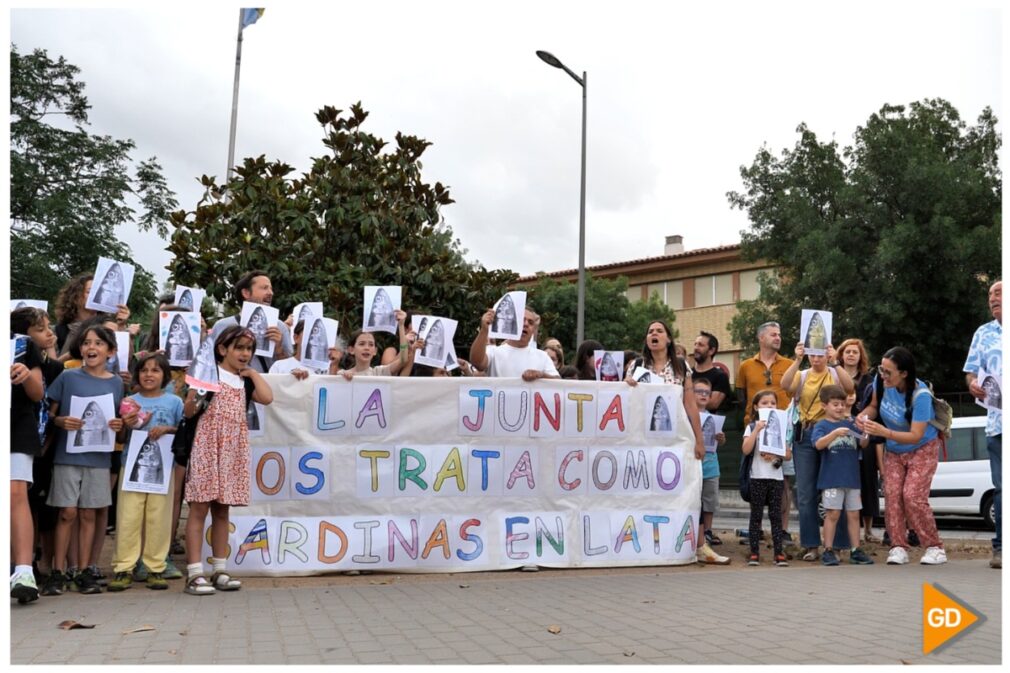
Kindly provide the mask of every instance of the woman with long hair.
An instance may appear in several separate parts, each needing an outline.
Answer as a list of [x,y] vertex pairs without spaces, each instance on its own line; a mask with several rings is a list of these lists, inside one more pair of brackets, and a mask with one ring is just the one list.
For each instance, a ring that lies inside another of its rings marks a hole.
[[[635,361],[635,366],[627,370],[633,372],[637,366],[643,366],[652,374],[652,381],[681,386],[683,403],[695,440],[694,456],[700,461],[705,455],[700,417],[693,393],[689,396],[684,391],[693,391],[691,374],[684,358],[676,356],[672,329],[663,321],[654,321],[649,324],[646,333],[642,359]],[[625,382],[632,386],[637,386],[637,382],[629,373],[625,378]]]
[[[877,495],[879,487],[878,472],[883,462],[883,442],[871,442],[868,446],[861,448],[860,473],[860,486],[862,503],[861,516],[864,530],[863,539],[869,543],[879,543],[880,539],[876,538],[872,532],[873,519],[879,515],[879,500]],[[851,410],[853,416],[857,416],[861,410],[868,402],[868,396],[872,386],[873,377],[870,371],[870,359],[863,341],[857,338],[849,338],[842,342],[837,350],[840,366],[847,372],[854,383],[855,402]]]
[[909,563],[907,529],[915,530],[925,549],[920,564],[935,565],[946,563],[946,555],[928,499],[933,476],[937,468],[941,440],[938,429],[929,423],[934,419],[933,398],[927,385],[916,377],[916,365],[913,355],[904,347],[893,347],[884,354],[875,379],[871,401],[857,418],[857,426],[860,430],[885,439],[883,465],[885,500],[885,521],[892,545],[887,560],[887,564],[898,565]]

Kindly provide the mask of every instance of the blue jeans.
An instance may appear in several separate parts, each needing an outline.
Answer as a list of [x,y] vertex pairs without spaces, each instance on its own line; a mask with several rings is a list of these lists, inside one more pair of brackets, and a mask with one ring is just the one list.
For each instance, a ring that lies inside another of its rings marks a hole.
[[1002,434],[991,436],[987,438],[987,446],[990,462],[992,480],[995,488],[994,497],[995,519],[995,536],[992,541],[994,551],[1001,551],[1001,493],[1002,489],[1001,458],[1001,446]]
[[[793,445],[793,456],[796,472],[795,480],[797,492],[797,508],[799,513],[800,533],[800,543],[802,547],[817,548],[821,543],[820,519],[818,513],[819,492],[817,488],[817,480],[819,472],[821,455],[809,440],[812,428],[805,430],[803,440]],[[833,548],[838,549],[846,549],[850,548],[846,517],[844,512],[837,525]]]

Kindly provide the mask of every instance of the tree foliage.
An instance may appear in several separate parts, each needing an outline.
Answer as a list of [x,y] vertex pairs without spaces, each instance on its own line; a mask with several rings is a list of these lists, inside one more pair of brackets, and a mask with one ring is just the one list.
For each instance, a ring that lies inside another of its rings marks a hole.
[[731,205],[747,211],[752,227],[742,237],[742,253],[747,260],[765,259],[777,266],[777,274],[764,274],[758,300],[738,303],[739,312],[730,325],[737,342],[755,344],[754,329],[763,320],[776,319],[783,325],[783,351],[790,354],[797,339],[801,308],[824,308],[834,312],[833,341],[853,336],[866,340],[875,361],[891,346],[904,345],[915,355],[919,372],[942,390],[963,388],[961,369],[974,329],[988,319],[986,288],[1000,273],[1001,229],[1001,173],[997,162],[1001,139],[992,110],[985,108],[974,126],[968,126],[950,103],[937,98],[904,105],[885,105],[856,130],[853,144],[840,150],[836,142],[821,142],[806,125],[799,125],[797,144],[777,157],[763,146],[750,166],[740,168],[745,190],[727,194]]
[[[598,341],[610,350],[642,350],[649,322],[662,319],[673,327],[675,316],[673,311],[654,294],[646,301],[630,302],[627,296],[627,278],[621,277],[615,279],[595,279],[587,274],[585,304],[585,339]],[[530,299],[542,320],[538,339],[541,344],[550,336],[559,339],[565,351],[567,361],[571,363],[578,345],[575,341],[577,321],[577,284],[559,281],[543,276],[529,292]]]
[[402,285],[404,310],[424,311],[457,319],[457,352],[462,356],[476,330],[481,313],[504,293],[516,274],[507,270],[490,270],[464,260],[464,251],[439,213],[439,207],[453,202],[446,187],[437,182],[434,186],[422,181],[420,158],[431,142],[397,132],[393,150],[385,151],[387,142],[361,129],[369,114],[357,103],[347,113],[327,105],[316,114],[327,153],[311,159],[311,170],[296,177],[292,166],[263,156],[243,159],[224,189],[212,177],[202,176],[205,193],[193,212],[177,211],[171,217],[174,229],[168,249],[175,255],[170,270],[175,281],[204,288],[214,299],[234,307],[229,287],[245,272],[260,268],[270,275],[277,305],[284,316],[302,301],[322,301],[345,335],[361,324],[364,285]]
[[[41,48],[23,56],[11,45],[11,289],[13,296],[52,299],[68,277],[94,269],[99,255],[129,262],[137,267],[129,305],[139,315],[151,310],[156,286],[152,275],[134,262],[129,247],[116,238],[117,226],[134,224],[142,230],[153,230],[165,238],[169,212],[178,206],[165,181],[156,157],[134,164],[130,156],[135,142],[87,132],[89,106],[78,68],[61,57],[54,61]],[[140,218],[130,204],[133,199],[141,204]]]

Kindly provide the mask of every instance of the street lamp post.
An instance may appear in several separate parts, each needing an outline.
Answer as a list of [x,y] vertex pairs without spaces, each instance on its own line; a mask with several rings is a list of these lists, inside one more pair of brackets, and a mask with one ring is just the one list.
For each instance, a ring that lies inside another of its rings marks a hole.
[[587,73],[583,71],[581,78],[549,52],[539,50],[535,52],[539,58],[549,65],[564,70],[582,87],[582,123],[581,168],[580,213],[579,236],[578,292],[577,309],[577,332],[576,347],[584,341],[585,289],[585,216],[586,194],[586,151]]

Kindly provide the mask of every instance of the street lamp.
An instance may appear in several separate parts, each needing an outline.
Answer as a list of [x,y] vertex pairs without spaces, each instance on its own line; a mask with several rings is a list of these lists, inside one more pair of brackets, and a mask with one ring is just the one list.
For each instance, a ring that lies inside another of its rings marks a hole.
[[577,322],[577,334],[576,347],[584,341],[585,283],[585,230],[586,176],[586,109],[587,72],[583,71],[581,78],[549,52],[539,50],[535,52],[539,58],[552,67],[562,69],[572,77],[582,88],[582,133],[581,156],[581,181],[580,204],[578,285]]

